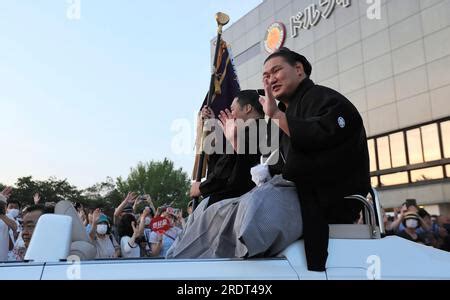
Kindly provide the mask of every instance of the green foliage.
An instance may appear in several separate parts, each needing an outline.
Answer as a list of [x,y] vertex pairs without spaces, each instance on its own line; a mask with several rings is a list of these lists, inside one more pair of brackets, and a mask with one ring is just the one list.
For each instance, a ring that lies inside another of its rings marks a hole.
[[86,207],[95,208],[99,207],[105,210],[113,210],[120,204],[124,197],[119,193],[117,189],[113,179],[111,177],[107,177],[106,181],[98,183],[88,188],[83,191],[84,202],[79,201]]
[[33,197],[35,193],[39,193],[41,197],[41,203],[50,202],[57,202],[62,199],[65,199],[71,201],[78,201],[82,199],[81,192],[75,187],[69,184],[66,179],[60,180],[52,177],[44,181],[33,180],[31,176],[18,178],[11,196],[11,199],[17,200],[23,204],[21,205],[29,205],[33,204]]
[[[135,168],[131,168],[130,173],[126,180],[119,177],[115,182],[113,178],[109,177],[103,182],[98,183],[82,191],[76,187],[69,184],[66,179],[60,180],[52,177],[45,181],[34,180],[31,176],[18,178],[10,199],[18,200],[23,206],[33,204],[33,197],[35,193],[39,193],[41,197],[40,203],[51,202],[57,202],[62,199],[82,203],[84,207],[95,208],[100,207],[109,214],[112,214],[114,210],[123,200],[128,192],[134,192],[138,194],[149,194],[152,198],[153,202],[156,207],[166,203],[181,208],[185,208],[189,200],[187,194],[190,184],[188,175],[180,169],[174,169],[174,165],[172,161],[165,159],[161,162],[151,161],[147,163],[139,163]],[[5,186],[0,184],[0,192]]]
[[117,180],[117,189],[122,195],[126,195],[130,191],[138,193],[142,195],[147,194],[151,196],[156,207],[166,204],[170,204],[176,207],[185,208],[189,200],[187,192],[190,186],[190,182],[187,174],[180,169],[174,169],[174,165],[172,161],[165,159],[161,162],[150,161],[149,163],[139,163],[136,168],[132,168],[129,175],[125,181],[120,176]]

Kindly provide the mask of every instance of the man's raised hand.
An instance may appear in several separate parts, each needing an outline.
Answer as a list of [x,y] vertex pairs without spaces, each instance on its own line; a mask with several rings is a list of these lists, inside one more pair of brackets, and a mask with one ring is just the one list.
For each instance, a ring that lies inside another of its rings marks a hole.
[[226,139],[232,143],[233,144],[234,144],[237,134],[237,129],[236,122],[231,113],[227,108],[225,111],[221,111],[219,115],[219,120],[220,120],[219,124],[223,131]]
[[6,187],[5,187],[3,191],[0,194],[1,194],[7,199],[11,196],[13,189],[13,188],[8,186]]
[[278,106],[272,93],[272,88],[270,82],[269,84],[269,79],[264,79],[263,82],[264,83],[265,97],[261,96],[259,100],[262,106],[265,113],[269,118],[273,118],[279,110]]

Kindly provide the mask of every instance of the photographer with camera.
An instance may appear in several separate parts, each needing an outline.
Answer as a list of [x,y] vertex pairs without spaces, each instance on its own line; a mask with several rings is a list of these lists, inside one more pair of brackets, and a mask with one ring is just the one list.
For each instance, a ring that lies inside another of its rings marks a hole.
[[423,237],[424,236],[417,233],[417,229],[418,229],[423,226],[424,222],[423,222],[418,214],[418,213],[409,211],[411,212],[404,213],[402,220],[403,219],[402,223],[404,227],[404,229],[400,231],[397,235],[398,236],[409,240],[414,242],[419,243],[426,245],[427,243]]
[[[397,209],[394,210],[395,214],[395,220],[391,223],[390,228],[386,229],[391,230],[396,233],[400,233],[400,232],[405,230],[405,225],[403,224],[404,218],[407,213],[413,213],[418,214],[419,212],[419,207],[418,207],[416,199],[406,199],[406,201],[402,204],[401,208]],[[422,225],[424,230],[428,231],[432,228],[425,223],[421,216],[418,215],[419,220]]]
[[[141,251],[141,257],[151,257],[151,246],[149,240],[151,232],[151,227],[150,227],[152,219],[154,218],[155,214],[154,210],[149,206],[149,202],[142,200],[139,204],[135,205],[134,211],[135,215],[135,218],[140,220],[139,224],[143,223],[143,236],[139,237],[135,242],[139,244]],[[141,195],[141,200],[143,197]]]

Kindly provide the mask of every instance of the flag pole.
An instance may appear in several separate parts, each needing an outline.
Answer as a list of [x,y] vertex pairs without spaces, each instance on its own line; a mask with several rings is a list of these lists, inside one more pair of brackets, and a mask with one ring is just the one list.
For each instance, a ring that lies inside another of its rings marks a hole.
[[[223,26],[224,26],[228,23],[230,19],[228,15],[219,11],[215,16],[216,21],[218,26],[216,44],[214,56],[213,65],[211,76],[210,85],[206,103],[208,107],[210,106],[215,92],[215,80],[217,76],[217,61],[219,53],[221,46],[221,39]],[[203,130],[202,137],[200,141],[200,153],[197,166],[195,180],[197,182],[201,182],[202,176],[203,167],[205,159],[205,153],[203,147],[203,143],[207,133],[205,130]],[[195,196],[192,200],[193,206],[193,211],[197,207],[199,198]]]

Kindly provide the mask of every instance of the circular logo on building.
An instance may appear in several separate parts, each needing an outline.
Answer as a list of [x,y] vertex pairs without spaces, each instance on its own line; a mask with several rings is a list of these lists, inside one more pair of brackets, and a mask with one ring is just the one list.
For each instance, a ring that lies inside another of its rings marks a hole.
[[281,48],[283,45],[285,41],[286,35],[286,30],[284,24],[283,24],[279,22],[276,22],[269,26],[267,30],[264,41],[264,45],[267,52],[272,53]]
[[345,119],[343,117],[339,117],[338,120],[338,125],[342,128],[344,128],[346,125]]

